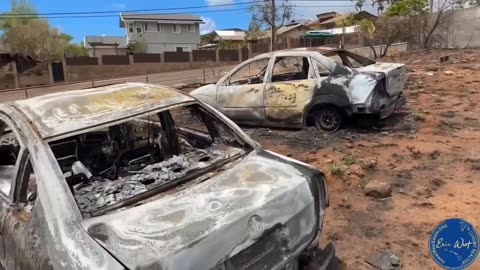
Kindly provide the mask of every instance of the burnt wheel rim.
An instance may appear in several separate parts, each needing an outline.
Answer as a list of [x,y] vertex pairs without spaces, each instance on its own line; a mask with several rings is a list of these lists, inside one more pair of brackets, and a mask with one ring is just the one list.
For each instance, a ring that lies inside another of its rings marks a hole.
[[340,123],[339,115],[334,111],[330,110],[322,110],[318,115],[316,119],[315,120],[315,124],[319,129],[326,130],[333,130],[337,129]]

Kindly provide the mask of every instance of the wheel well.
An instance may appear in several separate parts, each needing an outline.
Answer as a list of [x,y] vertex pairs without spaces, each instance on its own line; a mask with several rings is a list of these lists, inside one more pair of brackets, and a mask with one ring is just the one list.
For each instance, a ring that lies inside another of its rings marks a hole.
[[315,112],[323,108],[332,108],[338,110],[342,115],[346,116],[347,114],[346,110],[342,107],[329,103],[320,103],[322,104],[317,104],[310,108],[307,114],[306,115],[305,122],[306,126],[314,126],[313,119],[312,115],[313,116]]

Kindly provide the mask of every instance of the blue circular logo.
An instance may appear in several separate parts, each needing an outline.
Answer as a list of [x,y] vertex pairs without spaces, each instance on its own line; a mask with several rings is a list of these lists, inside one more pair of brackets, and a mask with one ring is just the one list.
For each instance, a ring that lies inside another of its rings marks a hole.
[[430,238],[429,247],[431,255],[436,263],[442,267],[449,270],[464,269],[471,265],[476,259],[479,254],[479,236],[474,227],[466,221],[461,219],[447,219],[435,228]]

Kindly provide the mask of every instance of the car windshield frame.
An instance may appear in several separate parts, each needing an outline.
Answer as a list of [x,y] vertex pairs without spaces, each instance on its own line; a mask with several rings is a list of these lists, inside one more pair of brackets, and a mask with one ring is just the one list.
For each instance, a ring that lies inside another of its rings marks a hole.
[[[200,169],[193,171],[173,180],[167,184],[163,185],[159,185],[151,189],[97,210],[89,214],[81,210],[80,206],[75,197],[75,195],[70,189],[64,174],[59,174],[59,180],[63,182],[64,190],[78,212],[83,220],[91,218],[110,214],[122,208],[132,208],[136,207],[138,202],[144,201],[154,197],[171,188],[187,182],[207,173],[217,167],[226,165],[249,154],[254,149],[259,146],[253,141],[237,127],[227,119],[210,108],[195,100],[174,104],[164,107],[146,111],[120,119],[113,121],[104,123],[78,131],[58,137],[54,137],[44,140],[52,157],[56,161],[56,159],[50,144],[51,143],[62,139],[89,133],[90,132],[140,119],[174,109],[179,108],[185,108],[196,105],[207,113],[210,117],[214,117],[218,122],[228,129],[235,138],[241,145],[244,151],[225,158]],[[62,169],[58,161],[51,165],[61,173]]]

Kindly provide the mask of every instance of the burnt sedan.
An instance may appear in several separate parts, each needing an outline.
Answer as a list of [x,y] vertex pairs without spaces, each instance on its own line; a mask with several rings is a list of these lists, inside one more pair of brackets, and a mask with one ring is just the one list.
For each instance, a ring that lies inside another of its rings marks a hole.
[[145,84],[119,84],[100,88],[58,93],[0,105],[0,266],[7,269],[299,269],[307,267],[330,267],[336,263],[333,245],[329,244],[323,249],[318,248],[324,214],[329,202],[324,174],[311,166],[263,149],[228,119],[209,106],[173,89]]
[[380,63],[345,50],[326,48],[302,48],[263,54],[248,60],[233,69],[215,84],[203,86],[191,92],[193,96],[213,106],[237,123],[247,125],[300,128],[306,125],[313,125],[322,131],[333,132],[340,128],[345,118],[353,114],[370,115],[384,119],[406,102],[402,94],[406,81],[406,68],[404,64],[388,63]]

